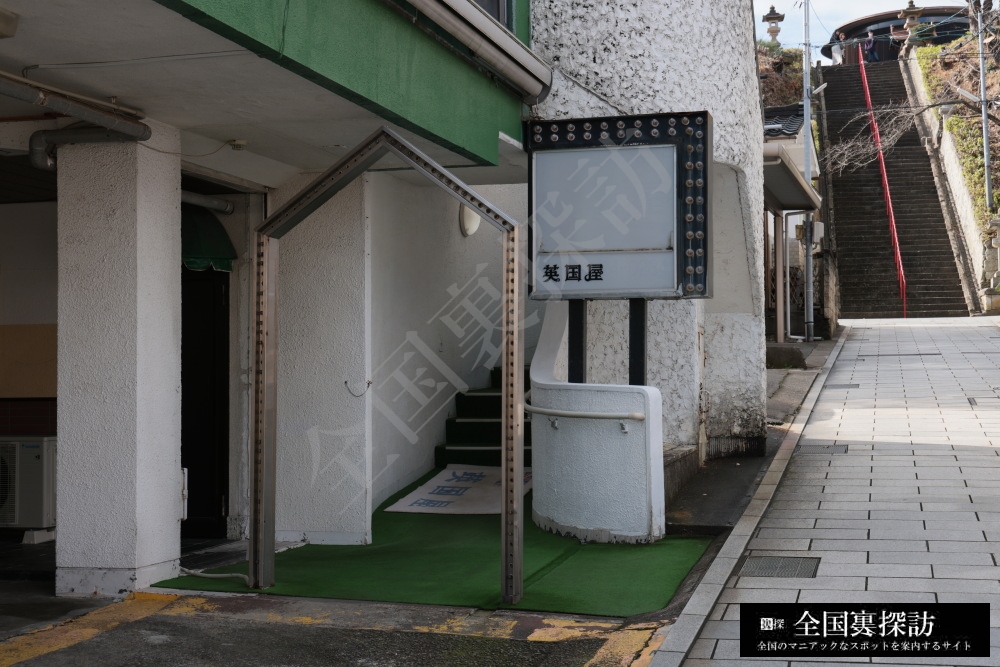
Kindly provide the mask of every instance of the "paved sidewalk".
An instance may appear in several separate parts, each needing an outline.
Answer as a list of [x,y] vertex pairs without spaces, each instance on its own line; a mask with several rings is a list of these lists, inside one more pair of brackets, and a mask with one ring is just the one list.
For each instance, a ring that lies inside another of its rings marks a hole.
[[[766,602],[989,602],[992,657],[959,659],[879,658],[853,660],[857,664],[1000,665],[1000,331],[998,318],[959,319],[846,321],[842,342],[803,405],[805,424],[794,423],[753,501],[676,623],[669,629],[651,663],[655,666],[821,665],[824,659],[754,659],[739,657],[739,603]],[[738,576],[743,556],[819,557],[815,578]],[[826,659],[839,666],[853,661]]]

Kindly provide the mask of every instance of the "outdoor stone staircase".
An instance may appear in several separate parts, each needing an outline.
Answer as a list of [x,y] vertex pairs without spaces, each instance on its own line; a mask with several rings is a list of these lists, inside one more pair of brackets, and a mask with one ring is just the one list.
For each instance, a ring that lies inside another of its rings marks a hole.
[[[502,435],[501,413],[502,407],[500,384],[501,376],[499,367],[491,371],[491,387],[470,390],[456,395],[456,417],[448,419],[446,423],[446,442],[435,447],[435,466],[441,468],[453,464],[500,466],[502,461],[501,451]],[[524,427],[525,466],[531,466],[531,415],[526,413]],[[529,371],[525,368],[525,390],[530,389]]]
[[[949,239],[928,155],[915,129],[911,128],[885,157],[907,287],[907,317],[941,317],[969,315],[954,254]],[[856,171],[827,176],[833,207],[832,217],[840,290],[840,318],[902,317],[903,313],[878,163],[874,162]],[[823,81],[829,84],[825,93],[827,116],[825,146],[851,138],[861,129],[867,132],[866,123],[849,120],[866,107],[859,68],[856,64],[822,68]],[[866,70],[873,106],[909,102],[898,62],[892,61],[868,65]]]

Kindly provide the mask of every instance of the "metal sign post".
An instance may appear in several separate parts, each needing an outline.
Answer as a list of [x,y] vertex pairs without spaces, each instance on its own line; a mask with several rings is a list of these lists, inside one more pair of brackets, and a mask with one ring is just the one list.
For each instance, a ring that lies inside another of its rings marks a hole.
[[249,554],[251,587],[261,589],[273,586],[275,580],[274,563],[275,532],[274,519],[275,514],[276,416],[277,391],[276,376],[277,334],[277,278],[278,240],[257,232],[255,240],[256,256],[255,263],[254,387],[253,439],[254,443]]
[[521,315],[524,311],[521,288],[524,277],[520,254],[520,227],[514,227],[504,237],[502,304],[502,389],[503,457],[502,488],[503,500],[502,511],[503,533],[502,564],[502,599],[505,604],[516,604],[521,598],[523,586],[523,532],[524,522],[523,499],[524,461],[523,440],[524,416],[524,368],[520,330]]

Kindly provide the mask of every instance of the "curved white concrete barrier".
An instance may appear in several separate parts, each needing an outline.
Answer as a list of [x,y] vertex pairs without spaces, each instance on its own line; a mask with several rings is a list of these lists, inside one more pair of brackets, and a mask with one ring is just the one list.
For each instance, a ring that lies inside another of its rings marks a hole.
[[644,414],[645,420],[532,415],[533,520],[547,530],[594,542],[652,542],[662,537],[665,530],[661,403],[660,390],[646,386],[578,384],[566,383],[566,352],[568,305],[564,300],[547,303],[543,326],[530,371],[532,407],[585,413]]

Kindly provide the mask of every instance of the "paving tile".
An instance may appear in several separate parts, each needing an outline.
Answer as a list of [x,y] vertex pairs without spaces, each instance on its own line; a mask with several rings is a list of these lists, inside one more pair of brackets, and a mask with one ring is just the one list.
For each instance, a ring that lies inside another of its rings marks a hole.
[[698,659],[711,659],[716,646],[717,640],[713,639],[703,639],[699,638],[693,644],[688,654],[689,658]]
[[925,522],[921,520],[854,520],[832,519],[817,519],[814,527],[818,529],[834,528],[868,530],[871,531],[876,530],[880,531],[897,529],[899,530],[906,529],[923,530]]
[[940,541],[928,540],[928,551],[935,552],[982,552],[1000,554],[1000,542],[962,542]]
[[932,512],[946,512],[950,515],[955,512],[975,511],[978,507],[970,502],[965,503],[955,502],[939,502],[935,500],[920,503],[920,508],[924,513]]
[[[870,479],[874,478],[874,474],[868,469],[846,468],[831,468],[827,475],[827,479]],[[903,479],[916,480],[918,471],[916,468],[900,468],[894,469],[879,470],[878,479]]]
[[863,520],[867,519],[869,514],[867,510],[827,510],[823,509],[817,510],[778,510],[772,509],[767,512],[766,517],[771,518],[785,519],[808,518],[836,520],[836,519],[851,520]]
[[701,630],[700,637],[711,639],[734,639],[738,640],[740,637],[739,622],[735,621],[707,621]]
[[888,578],[871,577],[867,580],[869,591],[921,592],[940,593],[938,592],[957,593],[963,592],[972,593],[983,593],[1000,594],[1000,581],[996,580],[972,579],[939,579],[917,578]]
[[738,561],[737,557],[717,557],[713,561],[703,577],[700,583],[711,584],[724,584],[731,575]]
[[961,542],[981,542],[985,540],[983,529],[964,531],[940,530],[911,530],[903,528],[896,530],[886,530],[872,531],[871,539],[921,540],[952,541]]
[[[685,660],[686,651],[673,651],[657,650],[652,653],[650,661],[650,667],[680,667]],[[708,664],[712,661],[702,660],[694,660],[695,663]]]
[[759,525],[762,528],[797,529],[804,529],[813,528],[818,521],[814,518],[780,518],[765,516],[760,520]]
[[682,613],[670,627],[660,648],[661,651],[677,651],[686,652],[697,637],[699,632],[706,621],[706,616],[692,615]]
[[912,564],[988,566],[993,564],[993,556],[988,552],[970,552],[966,551],[954,552],[931,551],[927,552],[890,552],[872,552],[867,555],[869,563],[876,564],[887,563]]
[[888,563],[876,564],[868,563],[838,564],[821,562],[817,571],[817,577],[897,577],[916,578],[932,576],[932,566],[927,564],[915,564],[907,565],[896,563]]
[[829,529],[777,528],[759,528],[757,535],[760,538],[774,538],[787,539],[798,538],[815,539],[819,538],[828,539],[859,540],[864,540],[868,538],[868,529]]
[[720,596],[719,602],[728,604],[739,603],[791,603],[796,602],[800,591],[787,589],[738,589],[726,588]]
[[879,540],[875,539],[863,540],[830,540],[818,539],[813,541],[812,548],[819,550],[842,551],[927,551],[927,543],[919,540]]
[[871,502],[914,503],[930,503],[939,504],[944,503],[953,504],[972,503],[971,497],[969,493],[962,494],[950,489],[944,489],[947,493],[943,495],[935,494],[929,494],[884,493],[873,492],[871,495]]
[[745,510],[743,516],[760,517],[767,511],[769,503],[766,499],[752,499]]
[[[964,531],[977,530],[981,531],[990,525],[988,521],[980,520],[973,521],[951,520],[941,520],[935,517],[939,515],[929,515],[931,519],[924,521],[927,530],[960,530]],[[951,515],[948,515],[949,519]]]
[[809,501],[773,500],[770,507],[777,509],[790,509],[794,510],[815,509],[819,509],[820,504],[819,501]]
[[810,540],[801,538],[788,539],[778,538],[753,538],[748,543],[747,548],[754,549],[770,549],[783,550],[804,551],[810,548]]
[[[929,515],[919,510],[916,511],[874,510],[870,513],[873,520],[941,520],[945,518],[934,514]],[[974,510],[975,508],[970,505],[963,511],[951,512],[947,514],[947,519],[953,518],[957,521],[972,521],[977,519],[977,514]]]
[[831,590],[813,590],[801,592],[797,601],[801,603],[918,603],[932,603],[936,601],[936,595],[931,592],[903,592],[881,591],[853,591]]
[[743,659],[740,653],[740,642],[738,638],[736,639],[728,639],[720,640],[716,648],[715,655],[715,659]]
[[1000,567],[996,566],[989,566],[975,567],[963,565],[951,564],[946,565],[933,565],[933,578],[973,579],[994,580],[1000,581]]
[[809,590],[815,589],[830,590],[865,590],[866,581],[864,576],[839,576],[803,578],[765,577],[738,577],[737,589],[768,589],[775,590],[786,589]]

